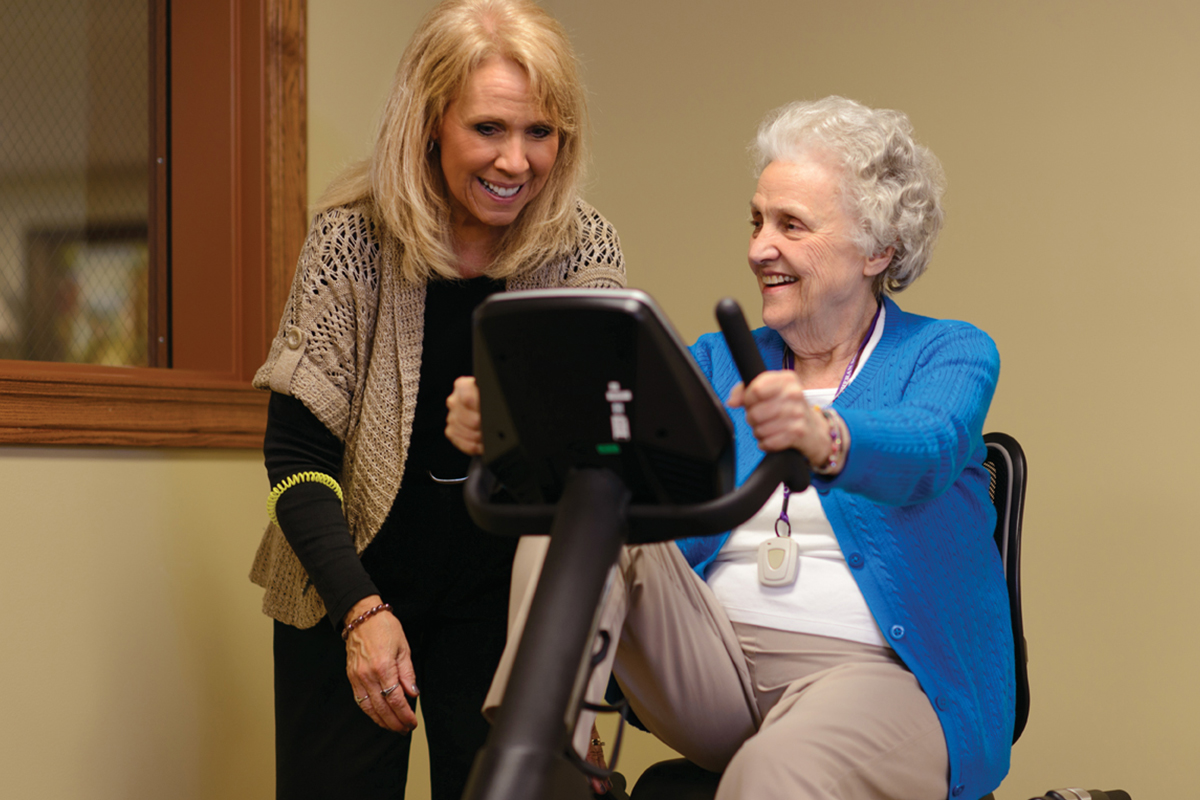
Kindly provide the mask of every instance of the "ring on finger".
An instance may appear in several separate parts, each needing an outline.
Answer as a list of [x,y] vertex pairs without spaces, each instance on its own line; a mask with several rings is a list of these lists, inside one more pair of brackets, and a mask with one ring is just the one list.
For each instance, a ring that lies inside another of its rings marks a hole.
[[369,700],[369,695],[365,695],[360,697],[355,697],[356,702],[360,705]]
[[382,697],[386,698],[397,689],[399,688],[400,684],[398,683],[388,688],[384,689],[380,692]]

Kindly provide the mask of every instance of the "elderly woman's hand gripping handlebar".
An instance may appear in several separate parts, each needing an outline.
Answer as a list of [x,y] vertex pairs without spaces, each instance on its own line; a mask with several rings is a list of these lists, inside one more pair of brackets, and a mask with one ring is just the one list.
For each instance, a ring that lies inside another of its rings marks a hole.
[[[746,408],[746,418],[754,432],[761,449],[768,452],[780,452],[790,449],[798,450],[813,465],[827,465],[833,456],[833,441],[830,435],[830,420],[806,402],[799,378],[792,370],[767,372],[739,305],[733,298],[724,298],[717,306],[715,314],[743,380],[734,387],[727,401],[729,408]],[[839,427],[841,453],[845,453],[849,446],[848,433]]]
[[[804,391],[799,378],[792,370],[764,371],[747,386],[741,383],[734,387],[727,401],[729,408],[745,408],[747,422],[752,428],[761,449],[768,452],[777,452],[793,448],[802,453],[811,464],[818,466],[828,464],[833,454],[833,441],[830,431],[832,422],[805,400]],[[838,460],[838,466],[843,463],[849,448],[849,436],[844,427],[839,430],[841,456]]]

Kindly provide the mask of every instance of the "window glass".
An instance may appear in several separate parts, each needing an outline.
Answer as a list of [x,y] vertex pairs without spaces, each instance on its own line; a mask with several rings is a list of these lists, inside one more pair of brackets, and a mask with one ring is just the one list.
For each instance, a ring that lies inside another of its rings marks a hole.
[[165,264],[151,264],[147,239],[150,202],[150,26],[147,0],[4,0],[0,5],[0,207],[0,358],[153,367],[146,342],[167,334],[152,329],[152,297]]

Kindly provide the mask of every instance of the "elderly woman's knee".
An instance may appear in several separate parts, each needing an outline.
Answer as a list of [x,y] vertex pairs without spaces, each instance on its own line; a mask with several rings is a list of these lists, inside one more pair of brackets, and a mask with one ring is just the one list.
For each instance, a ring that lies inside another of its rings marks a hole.
[[757,735],[747,740],[733,757],[724,773],[717,799],[753,797],[757,798],[786,797],[795,800],[825,797],[818,779],[821,770],[808,771],[800,766],[810,760],[768,736]]

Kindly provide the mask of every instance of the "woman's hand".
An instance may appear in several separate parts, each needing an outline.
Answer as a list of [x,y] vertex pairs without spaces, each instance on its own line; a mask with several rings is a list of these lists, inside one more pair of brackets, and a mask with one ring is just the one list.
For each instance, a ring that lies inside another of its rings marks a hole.
[[460,451],[472,456],[481,455],[483,451],[482,441],[479,391],[474,378],[469,375],[455,379],[453,391],[446,401],[448,412],[445,435]]
[[[401,733],[409,733],[417,727],[417,718],[407,698],[415,698],[418,694],[409,646],[401,624],[390,612],[383,611],[367,619],[352,630],[346,640],[347,672],[355,697],[363,711],[380,726]],[[377,594],[358,602],[346,615],[346,623],[383,601]]]
[[[789,448],[799,450],[813,466],[823,465],[829,460],[832,450],[829,422],[805,400],[802,384],[794,371],[764,371],[746,387],[740,382],[732,390],[726,405],[732,408],[745,407],[747,422],[752,428],[762,450],[769,452],[783,451]],[[842,453],[848,446],[848,442],[842,442]]]

